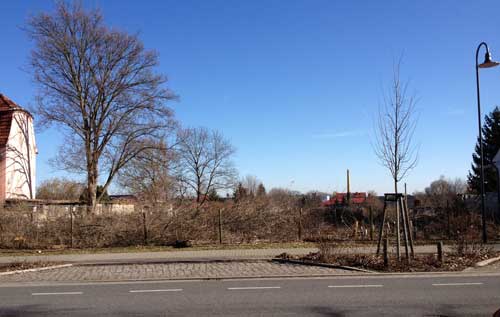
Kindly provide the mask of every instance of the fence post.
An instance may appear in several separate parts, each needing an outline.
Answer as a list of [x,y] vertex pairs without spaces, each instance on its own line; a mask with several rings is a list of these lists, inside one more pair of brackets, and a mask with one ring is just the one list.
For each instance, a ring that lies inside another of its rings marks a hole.
[[299,212],[298,225],[298,240],[301,241],[302,239],[302,208],[299,208]]
[[222,244],[223,237],[222,236],[222,209],[219,209],[218,212],[218,223],[219,239],[219,244]]
[[372,242],[373,238],[374,231],[373,218],[373,211],[371,205],[369,208],[369,213],[370,229],[370,239]]
[[450,211],[449,202],[447,199],[446,203],[446,207],[447,221],[447,239],[450,240],[451,238],[451,232],[450,215]]
[[75,206],[72,206],[68,209],[70,209],[70,247],[73,248],[74,246],[74,214]]
[[444,261],[443,244],[442,240],[437,243],[437,253],[438,261],[441,263],[445,262]]
[[387,268],[388,268],[389,264],[388,250],[388,246],[389,242],[387,236],[384,240],[383,247],[383,253],[384,267]]
[[143,233],[144,245],[147,245],[148,243],[147,222],[146,224],[146,213],[144,209],[142,209],[143,227]]

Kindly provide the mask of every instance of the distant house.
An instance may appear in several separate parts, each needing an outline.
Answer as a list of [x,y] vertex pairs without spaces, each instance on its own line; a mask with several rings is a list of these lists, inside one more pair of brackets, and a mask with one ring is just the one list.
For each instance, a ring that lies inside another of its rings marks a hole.
[[[323,201],[322,206],[343,205],[347,204],[348,198],[348,193],[336,193],[336,194],[332,196],[329,200]],[[351,204],[358,205],[362,204],[366,201],[367,195],[365,192],[355,192],[353,193],[349,193],[350,198],[349,196],[350,202]]]
[[37,152],[33,123],[33,116],[27,111],[22,108],[4,95],[0,93],[0,201],[4,201],[7,199],[35,199],[36,158]]

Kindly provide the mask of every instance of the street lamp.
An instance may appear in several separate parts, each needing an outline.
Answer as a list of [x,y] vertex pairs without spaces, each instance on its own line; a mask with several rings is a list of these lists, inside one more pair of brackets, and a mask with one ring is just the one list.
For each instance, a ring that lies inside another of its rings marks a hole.
[[[480,147],[480,180],[481,202],[482,231],[482,239],[483,243],[487,243],[487,232],[485,214],[485,198],[484,175],[484,165],[482,131],[481,119],[480,96],[479,73],[479,68],[489,68],[494,67],[499,65],[500,63],[492,61],[488,46],[485,42],[481,42],[477,48],[476,53],[476,78],[477,94],[478,116],[479,139]],[[479,51],[482,45],[486,50],[484,63],[479,64],[478,61]]]

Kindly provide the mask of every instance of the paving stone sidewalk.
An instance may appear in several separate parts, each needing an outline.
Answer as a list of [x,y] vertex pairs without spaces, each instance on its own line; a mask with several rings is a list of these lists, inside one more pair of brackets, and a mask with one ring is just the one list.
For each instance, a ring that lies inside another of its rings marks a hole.
[[322,267],[279,263],[268,261],[241,261],[239,262],[207,262],[140,264],[126,265],[83,265],[36,272],[30,272],[10,275],[0,276],[0,283],[37,282],[66,282],[89,281],[112,281],[135,280],[162,279],[233,278],[287,276],[285,277],[312,276],[323,276],[335,274],[352,274],[352,271]]
[[0,263],[44,261],[51,262],[93,263],[138,263],[162,261],[197,260],[203,261],[216,260],[234,260],[251,259],[255,260],[270,259],[282,253],[297,255],[307,254],[311,252],[316,252],[318,248],[274,248],[272,249],[234,249],[212,250],[190,250],[151,252],[108,253],[81,254],[44,255],[22,256],[0,256]]
[[[212,250],[189,250],[149,252],[109,253],[81,254],[43,255],[21,256],[0,256],[0,263],[44,261],[58,262],[89,263],[133,263],[161,261],[196,260],[225,260],[229,259],[233,260],[250,259],[269,259],[285,252],[292,255],[300,255],[318,251],[318,248],[273,248],[271,249],[234,249]],[[348,247],[339,246],[337,252],[342,253],[375,253],[376,246]],[[436,252],[436,245],[422,245],[415,247],[415,252],[420,253],[432,253]],[[496,250],[500,250],[500,244],[494,246]],[[445,251],[450,251],[449,246],[445,246]]]

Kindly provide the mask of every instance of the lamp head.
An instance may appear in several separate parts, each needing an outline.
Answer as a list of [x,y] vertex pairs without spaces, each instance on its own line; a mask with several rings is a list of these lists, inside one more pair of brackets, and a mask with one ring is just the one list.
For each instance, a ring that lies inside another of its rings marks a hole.
[[500,63],[492,60],[491,55],[489,51],[488,50],[485,54],[485,58],[484,62],[478,65],[479,68],[489,68],[494,67],[500,65]]

